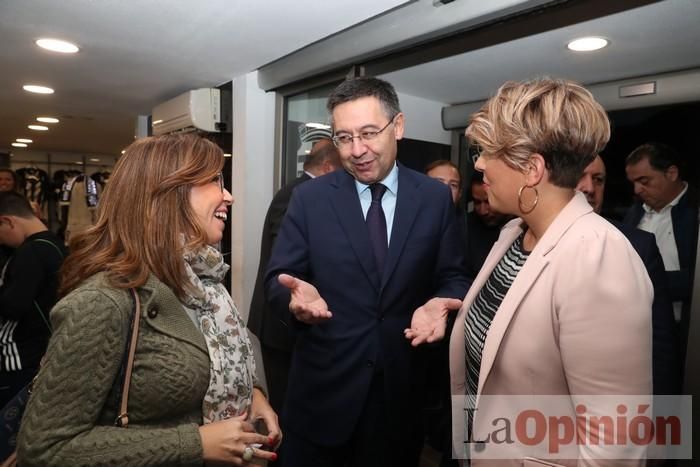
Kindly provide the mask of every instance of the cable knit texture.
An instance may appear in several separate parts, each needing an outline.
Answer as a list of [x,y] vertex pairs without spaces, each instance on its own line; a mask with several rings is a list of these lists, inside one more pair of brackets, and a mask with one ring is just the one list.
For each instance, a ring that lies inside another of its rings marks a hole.
[[209,359],[205,341],[170,289],[152,276],[138,292],[141,299],[141,323],[128,402],[129,428],[114,427],[121,382],[119,371],[129,332],[130,315],[133,307],[128,291],[108,286],[103,274],[97,274],[63,299],[50,312],[54,333],[50,341],[46,360],[40,371],[22,423],[18,444],[19,463],[23,466],[85,466],[89,465],[152,466],[203,465],[202,448],[198,428],[202,423],[202,401],[209,384]]

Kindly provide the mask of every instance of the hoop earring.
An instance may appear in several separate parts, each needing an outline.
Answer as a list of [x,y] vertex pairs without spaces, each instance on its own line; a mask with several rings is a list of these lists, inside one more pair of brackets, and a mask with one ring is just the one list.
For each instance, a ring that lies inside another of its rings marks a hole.
[[[519,188],[518,194],[518,204],[520,209],[523,214],[529,214],[534,210],[538,203],[539,199],[539,195],[538,191],[536,187],[524,185]],[[534,202],[532,204],[527,210],[522,201],[522,193],[526,188],[530,188],[530,189],[534,190],[535,196]]]

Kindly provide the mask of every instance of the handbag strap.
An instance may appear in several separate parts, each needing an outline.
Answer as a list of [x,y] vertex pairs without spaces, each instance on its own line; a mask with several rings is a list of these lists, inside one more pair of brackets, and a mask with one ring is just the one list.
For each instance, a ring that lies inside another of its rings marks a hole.
[[115,421],[115,425],[119,427],[127,428],[129,423],[128,412],[128,398],[132,373],[140,322],[140,299],[138,293],[134,288],[129,288],[130,292],[133,298],[134,306],[131,323],[131,332],[130,339],[127,343],[127,352],[128,354],[124,374],[118,415]]

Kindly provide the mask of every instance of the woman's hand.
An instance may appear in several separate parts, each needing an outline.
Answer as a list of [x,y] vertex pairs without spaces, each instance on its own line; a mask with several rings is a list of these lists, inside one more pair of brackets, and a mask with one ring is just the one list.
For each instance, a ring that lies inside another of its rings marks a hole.
[[[199,431],[202,442],[204,460],[206,465],[211,466],[224,465],[228,466],[232,465],[243,466],[254,464],[261,464],[263,460],[275,461],[277,457],[276,453],[254,448],[249,445],[256,444],[268,444],[268,437],[255,433],[253,425],[245,420],[248,414],[243,415],[229,419],[206,424],[199,427]],[[247,462],[244,458],[244,452],[249,446],[253,457]]]
[[278,417],[270,405],[265,396],[260,389],[254,387],[250,417],[253,422],[258,419],[262,419],[267,427],[268,433],[267,431],[268,440],[265,444],[276,450],[282,440],[282,434],[279,425]]

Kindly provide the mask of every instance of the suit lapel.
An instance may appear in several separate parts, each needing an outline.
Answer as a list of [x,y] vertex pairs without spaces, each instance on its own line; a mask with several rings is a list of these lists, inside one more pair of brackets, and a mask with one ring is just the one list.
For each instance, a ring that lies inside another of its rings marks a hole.
[[345,232],[359,262],[375,288],[379,290],[380,278],[375,263],[367,229],[353,177],[343,170],[335,172],[336,179],[333,185],[336,189],[330,198],[340,224]]
[[396,267],[399,259],[416,217],[420,201],[415,180],[411,179],[405,167],[399,164],[397,197],[390,242],[381,283],[381,289],[385,286]]

